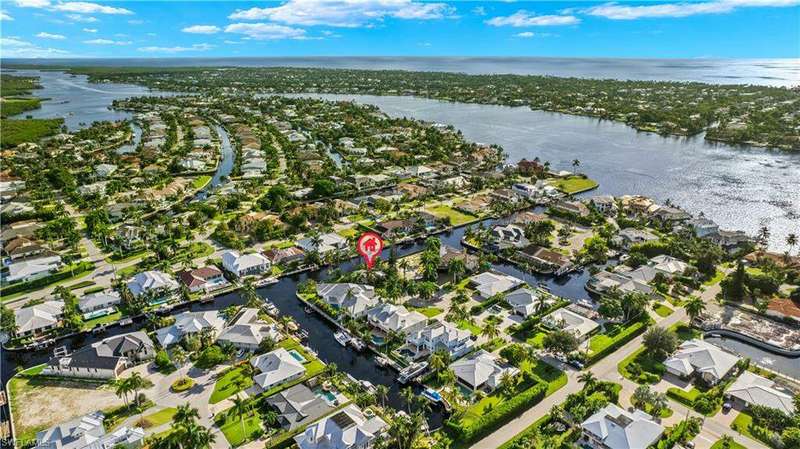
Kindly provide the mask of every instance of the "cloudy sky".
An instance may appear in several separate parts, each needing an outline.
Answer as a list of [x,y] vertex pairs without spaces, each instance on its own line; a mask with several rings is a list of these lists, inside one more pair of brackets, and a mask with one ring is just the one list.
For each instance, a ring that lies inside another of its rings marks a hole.
[[721,57],[748,58],[800,57],[800,0],[670,0],[599,2],[445,1],[390,0],[295,0],[248,2],[206,1],[126,1],[4,0],[0,5],[0,57],[132,57],[323,56],[570,56],[679,58]]

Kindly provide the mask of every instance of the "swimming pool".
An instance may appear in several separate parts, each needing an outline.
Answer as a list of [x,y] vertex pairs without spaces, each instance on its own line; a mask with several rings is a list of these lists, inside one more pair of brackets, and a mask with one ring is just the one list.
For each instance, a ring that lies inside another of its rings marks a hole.
[[315,394],[320,397],[321,397],[331,404],[335,404],[337,401],[336,395],[330,391],[326,391],[321,388],[319,388],[315,390]]
[[291,356],[298,361],[302,363],[306,363],[306,358],[298,351],[294,349],[293,349],[289,351],[288,351]]

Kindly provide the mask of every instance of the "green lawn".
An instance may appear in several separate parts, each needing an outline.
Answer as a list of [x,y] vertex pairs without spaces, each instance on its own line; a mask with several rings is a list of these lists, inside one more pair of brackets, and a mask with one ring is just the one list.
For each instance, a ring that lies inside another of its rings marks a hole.
[[710,286],[718,283],[724,278],[725,274],[724,270],[717,269],[714,276],[703,282],[703,285],[708,286]]
[[192,188],[196,190],[203,188],[203,187],[211,181],[212,177],[208,175],[203,175],[196,178],[192,181]]
[[745,412],[740,412],[738,416],[734,420],[731,424],[731,428],[741,434],[753,440],[758,441],[758,439],[751,433],[750,428],[752,424],[752,416]]
[[673,313],[673,310],[667,307],[662,304],[657,304],[653,309],[655,313],[659,315],[661,317],[667,317]]
[[409,311],[410,310],[416,311],[424,315],[429,318],[432,318],[442,313],[444,311],[440,308],[430,306],[432,307],[409,307]]
[[146,429],[160,426],[167,423],[171,421],[174,415],[177,411],[177,409],[172,407],[168,407],[161,410],[155,413],[146,416],[141,420],[137,422],[137,425]]
[[253,381],[251,377],[245,375],[244,368],[240,366],[227,370],[215,383],[213,392],[209,400],[210,404],[215,404],[253,385]]
[[449,218],[451,225],[456,226],[462,225],[469,222],[474,221],[476,217],[458,211],[447,205],[439,205],[426,208],[429,213],[441,218]]
[[82,323],[81,328],[84,330],[90,330],[99,324],[106,324],[115,322],[122,318],[122,312],[118,311],[104,316],[91,319]]
[[69,291],[74,290],[91,286],[95,285],[95,282],[87,280],[84,280],[66,287]]
[[614,345],[623,345],[644,330],[650,323],[650,321],[635,321],[625,326],[621,325],[607,325],[605,333],[593,336],[589,341],[589,357],[592,358],[610,350]]
[[579,176],[572,176],[570,177],[551,181],[550,184],[565,193],[572,194],[592,189],[598,186],[597,182],[591,179]]
[[251,411],[244,420],[244,425],[239,417],[232,417],[223,424],[220,428],[230,445],[236,447],[249,440],[249,436],[254,432],[262,428],[262,424],[260,416],[256,411]]
[[[653,359],[646,351],[646,348],[642,347],[629,355],[618,364],[618,372],[626,378],[635,382],[642,384],[655,384],[659,382],[665,371],[665,367],[661,361]],[[635,366],[638,366],[638,370],[634,370]]]
[[470,331],[473,335],[480,336],[482,331],[482,328],[466,320],[461,320],[456,323],[459,329],[466,330]]
[[[748,449],[748,448],[740,444],[735,441],[731,441],[730,446],[729,444],[728,449]],[[721,439],[717,441],[711,446],[711,449],[725,449],[725,445],[724,447],[723,442]]]

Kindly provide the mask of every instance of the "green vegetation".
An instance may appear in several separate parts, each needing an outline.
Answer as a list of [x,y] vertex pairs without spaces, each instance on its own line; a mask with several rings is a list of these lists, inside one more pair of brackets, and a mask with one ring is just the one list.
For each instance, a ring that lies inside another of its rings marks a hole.
[[632,322],[624,326],[620,325],[613,325],[607,326],[606,332],[592,337],[589,342],[588,362],[593,363],[601,359],[612,352],[613,352],[646,330],[650,323],[650,319],[641,319]]
[[10,295],[22,294],[55,284],[59,284],[88,275],[94,268],[94,263],[84,261],[63,268],[57,273],[27,282],[21,282],[6,286],[0,289],[0,296],[2,296],[4,302],[10,299]]
[[2,113],[3,117],[10,117],[21,113],[27,111],[39,108],[41,100],[37,98],[21,98],[3,97],[0,103],[2,106]]
[[429,307],[408,307],[409,311],[410,310],[416,311],[424,315],[429,318],[432,318],[444,312],[441,308],[431,306]]
[[59,132],[63,123],[63,119],[4,119],[0,120],[0,145],[4,148],[12,147],[20,144],[24,142],[36,142],[43,137],[49,136]]
[[667,317],[673,313],[673,310],[659,303],[655,305],[653,309],[657,315],[658,314],[661,317]]
[[195,382],[190,378],[186,377],[182,377],[173,382],[170,388],[173,392],[181,392],[186,391],[190,389],[194,386]]
[[252,371],[249,364],[245,364],[239,366],[233,367],[223,372],[216,382],[211,396],[209,400],[210,404],[215,404],[235,394],[248,388],[253,385],[252,375]]
[[145,429],[157,427],[164,424],[170,422],[177,411],[177,409],[172,407],[168,407],[146,416],[135,424]]
[[447,219],[452,226],[459,226],[476,220],[476,217],[458,211],[447,205],[437,205],[426,208],[426,210],[432,214],[440,218]]
[[208,175],[203,175],[195,178],[192,182],[192,188],[196,190],[198,190],[204,187],[211,181],[212,177]]
[[726,440],[720,439],[714,443],[711,447],[711,449],[748,449],[744,446],[735,441],[728,441],[726,444]]
[[549,183],[566,194],[575,194],[593,189],[599,186],[597,182],[584,176],[571,176],[566,178],[554,180]]

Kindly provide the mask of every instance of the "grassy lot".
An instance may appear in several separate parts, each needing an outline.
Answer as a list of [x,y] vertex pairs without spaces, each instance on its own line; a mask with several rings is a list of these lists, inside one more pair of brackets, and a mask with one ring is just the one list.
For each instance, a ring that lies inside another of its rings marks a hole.
[[664,305],[659,303],[653,309],[655,313],[661,317],[667,317],[673,313],[673,310],[668,307]]
[[245,375],[245,369],[240,366],[229,369],[216,382],[211,396],[209,400],[210,404],[216,404],[240,391],[244,390],[253,385],[253,381],[251,377]]
[[358,234],[359,230],[355,227],[351,227],[349,228],[348,228],[337,231],[338,232],[336,233],[345,238],[349,238],[354,236]]
[[114,254],[105,258],[105,261],[109,263],[123,263],[134,259],[146,257],[152,254],[148,249],[142,249],[129,254],[122,257],[117,258]]
[[722,270],[717,269],[714,276],[703,282],[704,287],[705,286],[710,286],[718,283],[724,278],[725,274],[726,273]]
[[[642,347],[629,355],[618,364],[618,371],[624,377],[635,382],[642,384],[655,384],[659,382],[665,370],[665,368],[662,362],[653,358],[646,352],[646,348]],[[638,370],[628,369],[633,366],[638,366]]]
[[482,328],[466,320],[462,320],[456,323],[458,328],[464,330],[469,330],[472,334],[477,336],[481,335]]
[[177,411],[177,409],[172,407],[168,407],[161,410],[152,414],[146,416],[142,419],[138,421],[136,425],[141,427],[145,429],[156,427],[167,423],[171,421],[174,415]]
[[526,339],[526,342],[532,346],[539,349],[543,348],[543,341],[547,333],[543,331],[536,331],[536,333],[532,336]]
[[597,187],[598,183],[591,179],[579,176],[572,176],[570,177],[551,181],[550,184],[565,193],[572,194],[589,190]]
[[756,441],[760,441],[756,436],[751,433],[752,417],[751,415],[745,412],[740,412],[731,424],[731,428],[741,434],[747,437]]
[[225,423],[220,426],[220,428],[228,442],[231,446],[236,447],[249,440],[249,436],[254,432],[262,428],[262,424],[260,416],[256,411],[250,411],[245,417],[243,425],[241,418],[232,416],[228,418]]
[[211,181],[212,177],[208,175],[201,175],[203,176],[196,177],[192,182],[192,188],[196,190],[200,189],[204,187]]
[[442,313],[444,311],[440,308],[430,306],[432,307],[408,307],[409,311],[410,310],[416,311],[424,315],[429,318],[432,318]]
[[13,119],[4,119],[0,120],[0,145],[4,148],[12,147],[24,142],[36,142],[43,137],[58,133],[63,123],[63,118],[56,119],[23,119],[19,120]]
[[104,316],[91,319],[82,323],[81,328],[84,330],[90,330],[99,324],[104,324],[111,323],[117,321],[122,318],[122,312],[118,311]]
[[[729,446],[729,449],[747,449],[746,447],[740,444],[735,441],[732,441]],[[723,442],[721,439],[717,441],[711,446],[711,449],[725,449],[725,445],[724,447]]]
[[642,321],[635,321],[626,325],[617,324],[607,325],[605,333],[596,335],[589,340],[589,356],[592,357],[605,351],[613,345],[621,345],[632,338],[649,325],[649,322]]
[[95,282],[87,280],[84,280],[72,285],[66,287],[69,291],[74,290],[91,286],[95,285]]
[[40,98],[14,98],[4,97],[2,100],[2,116],[7,117],[13,116],[23,112],[40,108]]
[[438,205],[425,208],[430,213],[441,218],[450,218],[450,223],[454,226],[458,226],[475,220],[476,217],[458,211],[447,205]]

